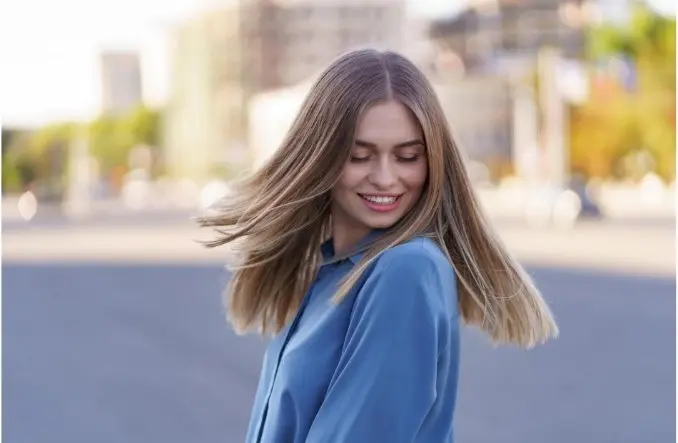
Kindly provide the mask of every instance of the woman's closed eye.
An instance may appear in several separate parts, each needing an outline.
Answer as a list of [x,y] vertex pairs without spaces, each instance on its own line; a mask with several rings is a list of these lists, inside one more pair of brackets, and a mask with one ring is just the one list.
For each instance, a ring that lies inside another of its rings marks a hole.
[[414,162],[420,159],[421,157],[421,155],[417,154],[413,155],[408,155],[398,156],[397,159],[398,161],[405,162]]
[[[397,161],[402,162],[414,162],[420,159],[423,156],[419,154],[414,154],[412,155],[399,155],[395,157]],[[372,157],[371,155],[352,155],[349,160],[354,163],[358,163],[365,162],[369,161]]]
[[369,160],[371,156],[367,155],[352,155],[350,159],[350,161],[356,163],[365,162]]

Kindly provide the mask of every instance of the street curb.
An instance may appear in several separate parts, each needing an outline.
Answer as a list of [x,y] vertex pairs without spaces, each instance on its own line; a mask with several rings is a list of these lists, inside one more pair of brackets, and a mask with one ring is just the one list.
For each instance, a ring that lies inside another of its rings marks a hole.
[[[73,263],[77,262],[118,263],[184,263],[225,264],[229,253],[225,248],[207,249],[197,242],[211,238],[209,232],[191,227],[171,226],[165,227],[52,229],[30,230],[4,233],[2,245],[4,263]],[[548,230],[508,227],[500,227],[498,232],[508,249],[523,263],[584,269],[597,269],[628,274],[663,276],[675,276],[675,238],[663,231],[649,230],[643,233],[636,229],[631,237],[626,230],[608,228],[602,229],[592,227],[563,232]]]

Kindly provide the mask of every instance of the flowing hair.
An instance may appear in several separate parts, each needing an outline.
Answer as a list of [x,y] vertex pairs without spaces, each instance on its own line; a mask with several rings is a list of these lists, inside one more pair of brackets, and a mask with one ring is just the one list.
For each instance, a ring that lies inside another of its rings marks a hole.
[[429,172],[424,192],[409,212],[368,247],[360,261],[341,283],[333,300],[340,303],[370,264],[385,250],[417,236],[427,236],[437,243],[448,258],[456,273],[459,309],[464,322],[478,327],[487,333],[496,344],[507,343],[529,348],[558,335],[558,328],[548,306],[523,268],[508,252],[486,219],[476,198],[459,149],[453,140],[442,109],[431,84],[414,64],[396,52],[362,49],[349,52],[334,60],[312,86],[279,149],[256,171],[234,183],[231,191],[213,207],[213,213],[199,218],[201,226],[215,228],[218,237],[206,243],[209,248],[228,244],[239,259],[226,290],[228,316],[237,333],[243,333],[254,328],[263,333],[277,333],[294,316],[304,295],[314,280],[320,260],[319,245],[330,236],[330,195],[350,155],[358,118],[368,106],[388,100],[398,100],[414,114],[424,134]]

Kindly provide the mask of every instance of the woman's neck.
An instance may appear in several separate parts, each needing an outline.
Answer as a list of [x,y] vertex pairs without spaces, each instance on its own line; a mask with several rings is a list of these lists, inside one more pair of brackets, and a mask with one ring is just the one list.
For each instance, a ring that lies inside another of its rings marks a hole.
[[332,238],[334,251],[336,255],[341,255],[351,250],[363,239],[371,233],[371,228],[363,226],[359,227],[352,227],[345,224],[332,222]]

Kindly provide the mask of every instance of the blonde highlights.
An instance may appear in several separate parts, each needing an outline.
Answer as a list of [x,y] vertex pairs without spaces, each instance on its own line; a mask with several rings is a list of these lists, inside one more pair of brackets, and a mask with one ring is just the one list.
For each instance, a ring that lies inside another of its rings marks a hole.
[[292,318],[316,274],[320,259],[319,246],[330,234],[330,195],[349,156],[357,121],[364,108],[380,101],[395,99],[407,106],[419,120],[426,143],[429,175],[424,193],[409,213],[368,248],[362,259],[349,274],[336,293],[334,301],[341,301],[380,252],[419,235],[430,237],[440,246],[454,268],[457,276],[459,310],[464,321],[485,330],[495,342],[531,347],[559,334],[551,313],[529,276],[505,248],[486,220],[476,199],[460,152],[453,140],[441,107],[430,83],[412,63],[397,53],[363,49],[342,55],[326,69],[312,87],[281,146],[261,168],[235,184],[232,191],[214,207],[215,213],[200,218],[200,225],[214,228],[219,235],[206,246],[231,245],[240,258],[227,289],[229,318],[238,333],[257,328],[264,333],[277,332]]

